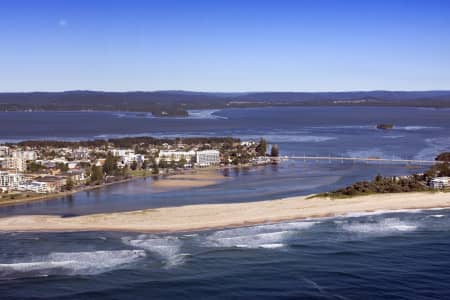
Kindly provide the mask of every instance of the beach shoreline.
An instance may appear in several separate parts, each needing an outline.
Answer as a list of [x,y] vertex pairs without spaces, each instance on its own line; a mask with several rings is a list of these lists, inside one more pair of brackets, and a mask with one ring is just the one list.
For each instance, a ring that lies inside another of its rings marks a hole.
[[393,212],[400,210],[450,208],[450,194],[439,192],[433,193],[427,192],[413,193],[381,194],[342,199],[319,198],[307,199],[308,196],[302,197],[293,197],[281,199],[256,202],[223,204],[204,204],[141,210],[137,211],[67,217],[44,215],[29,215],[0,218],[0,231],[57,232],[90,231],[110,231],[164,233],[188,232],[237,227],[292,221],[343,216],[354,213],[368,213],[380,211]]

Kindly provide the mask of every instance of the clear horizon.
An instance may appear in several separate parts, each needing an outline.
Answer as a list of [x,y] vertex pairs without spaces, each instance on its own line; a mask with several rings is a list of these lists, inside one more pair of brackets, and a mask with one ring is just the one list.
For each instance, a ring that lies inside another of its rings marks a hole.
[[0,3],[0,38],[2,42],[0,61],[0,92],[57,92],[79,90],[122,92],[131,91],[158,91],[177,90],[203,92],[320,92],[361,91],[450,91],[450,2],[441,0],[345,1],[322,0],[284,1],[189,1],[114,1],[43,1],[19,0]]

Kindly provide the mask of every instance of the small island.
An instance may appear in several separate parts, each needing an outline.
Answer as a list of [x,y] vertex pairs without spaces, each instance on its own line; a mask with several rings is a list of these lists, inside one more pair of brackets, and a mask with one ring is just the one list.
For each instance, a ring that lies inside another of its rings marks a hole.
[[395,124],[380,123],[382,124],[377,124],[376,128],[379,129],[384,130],[388,130],[393,129],[394,125]]

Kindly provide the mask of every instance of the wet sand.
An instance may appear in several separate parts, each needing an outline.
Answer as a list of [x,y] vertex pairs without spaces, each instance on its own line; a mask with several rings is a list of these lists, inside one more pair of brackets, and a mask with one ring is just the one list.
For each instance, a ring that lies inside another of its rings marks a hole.
[[188,188],[203,187],[213,185],[218,183],[227,178],[216,171],[218,170],[196,170],[194,171],[186,171],[185,173],[172,175],[153,181],[152,186],[158,191],[166,191],[176,189]]
[[244,203],[195,205],[143,210],[128,212],[89,215],[67,218],[56,216],[37,215],[0,218],[0,230],[5,231],[124,231],[147,232],[168,232],[191,231],[266,223],[312,218],[329,217],[343,215],[350,213],[369,212],[384,210],[389,211],[408,209],[421,209],[450,207],[450,193],[436,193],[424,192],[417,193],[381,194],[342,199],[296,197],[267,201]]

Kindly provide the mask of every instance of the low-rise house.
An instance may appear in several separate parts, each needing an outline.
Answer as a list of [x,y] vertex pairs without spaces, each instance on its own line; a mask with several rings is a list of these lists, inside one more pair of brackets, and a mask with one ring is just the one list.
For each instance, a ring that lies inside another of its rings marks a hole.
[[77,167],[78,163],[79,162],[72,161],[70,162],[68,162],[67,165],[69,169],[75,169]]
[[434,177],[430,182],[430,187],[434,189],[441,189],[445,188],[450,187],[450,177]]
[[260,156],[258,156],[250,161],[252,164],[257,165],[265,165],[271,163],[271,161],[272,161],[270,157]]

